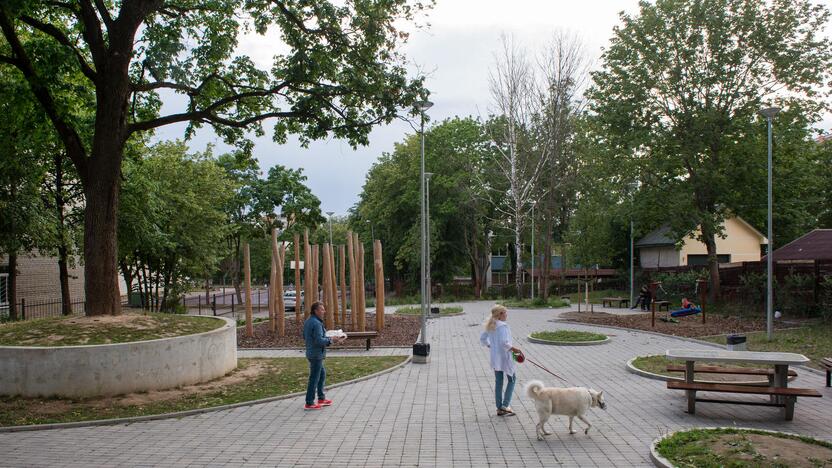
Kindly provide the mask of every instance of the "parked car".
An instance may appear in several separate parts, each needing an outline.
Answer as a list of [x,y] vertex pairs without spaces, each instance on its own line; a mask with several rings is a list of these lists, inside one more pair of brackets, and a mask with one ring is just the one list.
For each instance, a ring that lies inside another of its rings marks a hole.
[[[297,300],[296,291],[286,291],[283,296],[284,306],[285,311],[294,311],[297,306]],[[301,295],[300,306],[303,307],[303,293],[301,290]]]

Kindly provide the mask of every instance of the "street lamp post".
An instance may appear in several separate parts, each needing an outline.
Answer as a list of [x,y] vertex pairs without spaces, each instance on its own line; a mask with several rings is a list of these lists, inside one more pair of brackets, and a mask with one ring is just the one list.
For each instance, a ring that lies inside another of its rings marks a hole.
[[775,107],[768,107],[759,111],[767,119],[768,139],[767,178],[767,218],[768,230],[767,234],[768,238],[767,267],[767,299],[766,303],[767,321],[767,339],[771,341],[773,330],[773,248],[774,244],[773,239],[772,206],[772,120],[779,112],[781,108]]
[[332,216],[334,213],[333,211],[329,211],[325,213],[328,215],[329,219],[329,229],[330,245],[332,245],[333,236],[332,233]]
[[371,220],[367,219],[365,222],[370,225],[371,231],[371,240],[375,240],[374,232],[374,228]]
[[422,345],[418,350],[414,349],[414,362],[428,363],[429,347],[426,341],[426,323],[427,319],[426,298],[426,217],[425,212],[426,208],[425,189],[425,136],[424,131],[425,115],[425,111],[433,106],[432,102],[425,100],[415,103],[415,109],[420,112],[420,134],[421,138],[420,161],[420,193],[421,209],[420,213],[421,221],[421,274],[420,278],[421,286],[421,308],[422,316],[420,345]]
[[536,201],[531,201],[531,223],[532,227],[531,232],[531,293],[531,300],[533,301],[535,297],[534,291],[535,281],[534,273],[535,263],[535,241],[534,234],[535,236],[534,221],[534,209],[536,205]]
[[426,172],[425,175],[426,203],[426,230],[427,234],[425,242],[426,242],[426,281],[427,285],[426,298],[426,308],[429,314],[430,313],[432,300],[432,284],[430,238],[430,180],[434,173]]

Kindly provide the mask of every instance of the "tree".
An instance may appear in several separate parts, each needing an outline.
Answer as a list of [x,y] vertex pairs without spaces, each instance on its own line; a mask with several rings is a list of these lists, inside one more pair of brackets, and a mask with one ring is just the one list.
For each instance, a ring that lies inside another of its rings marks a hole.
[[125,164],[125,182],[122,187],[122,206],[120,213],[119,263],[125,278],[131,283],[134,277],[137,281],[136,291],[140,291],[144,306],[157,310],[170,310],[192,278],[199,278],[216,267],[223,253],[222,241],[226,234],[225,214],[222,208],[232,194],[232,185],[221,168],[217,166],[210,153],[187,154],[187,147],[182,141],[159,143],[147,149],[144,158],[127,160]]
[[[515,259],[521,259],[521,239],[532,202],[541,195],[538,184],[551,155],[550,142],[540,133],[541,127],[534,125],[541,115],[540,106],[541,102],[537,100],[534,73],[522,50],[515,45],[511,39],[503,37],[501,54],[497,58],[495,69],[490,75],[490,89],[495,108],[495,115],[487,125],[493,142],[495,174],[505,183],[494,185],[491,198],[493,206],[513,228]],[[522,273],[520,261],[515,261],[516,290],[519,298]]]
[[680,238],[692,234],[708,248],[712,300],[719,294],[719,273],[715,240],[730,209],[731,194],[737,190],[736,183],[760,152],[750,152],[743,142],[755,131],[761,105],[774,102],[783,107],[800,106],[812,122],[825,106],[817,89],[828,81],[830,70],[830,40],[820,36],[830,14],[824,7],[811,4],[808,0],[658,0],[654,3],[641,2],[638,16],[621,15],[622,25],[616,28],[609,48],[602,54],[603,69],[593,74],[594,83],[589,93],[591,108],[611,158],[606,162],[617,167],[624,184],[641,177],[643,196],[652,203],[641,210],[648,212],[659,207]]
[[[328,1],[278,0],[267,2],[152,0],[53,2],[42,0],[24,0],[0,3],[0,29],[6,41],[0,44],[0,64],[16,69],[28,85],[56,131],[80,177],[86,201],[84,240],[86,314],[91,315],[120,313],[117,277],[117,232],[121,167],[126,143],[136,136],[168,124],[189,122],[189,132],[207,123],[229,142],[240,142],[248,131],[262,133],[262,120],[275,119],[274,139],[285,143],[288,134],[297,134],[304,143],[331,135],[349,140],[353,145],[366,143],[371,126],[393,120],[402,106],[408,106],[423,93],[420,80],[408,80],[398,48],[407,35],[398,29],[402,21],[410,21],[426,6],[406,0],[349,1],[339,6]],[[64,67],[71,67],[87,79],[80,92],[95,89],[96,105],[92,135],[87,139],[72,113],[68,112],[55,88],[63,85]],[[260,70],[249,57],[233,54],[241,31],[250,29],[264,35],[271,28],[279,32],[288,52],[276,55],[272,68]],[[186,110],[160,116],[160,89],[188,97]]]

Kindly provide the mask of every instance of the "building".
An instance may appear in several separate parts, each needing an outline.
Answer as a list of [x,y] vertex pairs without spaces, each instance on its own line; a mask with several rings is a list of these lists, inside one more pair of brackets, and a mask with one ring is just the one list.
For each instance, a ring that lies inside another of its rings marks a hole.
[[[773,251],[773,262],[806,262],[823,261],[827,262],[832,261],[832,229],[816,229]],[[764,255],[763,260],[767,259]]]
[[[61,292],[60,285],[58,261],[56,257],[47,256],[35,252],[28,254],[22,254],[17,257],[17,279],[16,301],[19,305],[23,300],[30,308],[39,305],[57,303],[57,310],[60,310]],[[84,268],[77,260],[68,266],[70,295],[72,302],[84,302]],[[9,266],[8,257],[0,255],[0,309],[3,309],[2,315],[6,314],[5,310],[9,308]]]
[[[634,244],[639,251],[639,260],[642,268],[689,266],[707,265],[707,250],[705,245],[695,239],[695,233],[683,240],[675,239],[669,226],[663,226],[651,232]],[[768,244],[767,238],[755,228],[739,217],[732,217],[725,220],[723,224],[724,238],[717,236],[716,241],[718,263],[729,263],[759,261],[761,257],[764,245]]]

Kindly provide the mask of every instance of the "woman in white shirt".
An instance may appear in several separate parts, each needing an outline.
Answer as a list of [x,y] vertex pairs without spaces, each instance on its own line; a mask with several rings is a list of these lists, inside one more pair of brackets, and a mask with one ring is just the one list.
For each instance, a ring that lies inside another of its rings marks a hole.
[[[506,322],[507,316],[507,309],[501,305],[495,305],[491,311],[491,316],[484,324],[485,330],[481,335],[480,340],[482,344],[490,349],[490,358],[491,366],[495,372],[495,396],[498,416],[511,415],[515,414],[511,409],[510,404],[516,380],[516,364],[512,357],[512,352],[521,352],[513,346],[510,328]],[[504,392],[503,388],[504,374],[507,378],[507,383]]]

